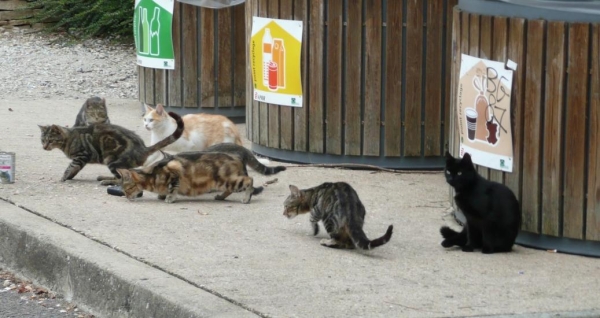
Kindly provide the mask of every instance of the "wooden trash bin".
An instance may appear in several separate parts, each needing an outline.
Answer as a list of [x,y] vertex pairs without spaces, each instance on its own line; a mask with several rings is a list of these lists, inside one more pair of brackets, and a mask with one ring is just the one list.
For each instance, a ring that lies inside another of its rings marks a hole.
[[246,37],[249,42],[253,16],[304,21],[302,49],[302,80],[304,105],[300,108],[265,104],[252,100],[253,86],[248,62],[246,105],[247,136],[252,143],[252,149],[259,154],[285,161],[308,163],[350,163],[371,164],[383,167],[411,169],[441,168],[448,139],[447,126],[449,116],[450,50],[452,9],[457,0],[409,1],[365,0],[246,0]]
[[[461,1],[454,10],[453,41],[452,91],[456,91],[461,53],[498,61],[514,60],[519,66],[514,74],[511,101],[511,118],[514,153],[512,174],[481,167],[477,168],[483,177],[505,184],[513,190],[521,202],[523,217],[522,231],[516,242],[523,245],[578,254],[600,256],[600,15],[585,15],[566,12],[548,12],[539,8],[477,0]],[[459,141],[456,125],[456,99],[453,95],[450,131],[451,138],[450,149],[454,156],[458,156]],[[499,12],[514,16],[498,16]]]
[[224,115],[238,121],[244,121],[246,100],[245,73],[245,26],[244,22],[245,6],[241,5],[216,10],[192,5],[175,1],[173,17],[173,39],[175,62],[175,70],[163,70],[138,66],[139,88],[139,100],[144,103],[155,105],[159,103],[166,105],[168,110],[181,114],[196,113],[211,113]]

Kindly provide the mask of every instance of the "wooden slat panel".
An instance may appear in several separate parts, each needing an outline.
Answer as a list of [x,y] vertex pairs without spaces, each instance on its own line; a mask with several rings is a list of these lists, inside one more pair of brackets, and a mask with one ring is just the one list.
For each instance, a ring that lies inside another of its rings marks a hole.
[[[461,12],[461,17],[460,34],[459,36],[461,40],[460,42],[460,49],[459,54],[456,59],[458,59],[456,72],[457,76],[456,81],[457,85],[455,89],[458,89],[460,66],[461,68],[461,54],[469,54],[469,46],[470,18],[470,14],[465,12]],[[460,126],[458,124],[462,119],[458,117],[458,111],[455,109],[455,113],[458,119],[457,120],[456,142],[457,147],[453,156],[457,157],[459,156],[460,142],[458,141],[460,137],[460,133],[458,130]]]
[[325,94],[327,102],[326,113],[326,153],[339,155],[342,154],[342,107],[341,103],[342,93],[342,55],[343,1],[328,1],[327,42],[327,77]]
[[[269,104],[268,107],[268,141],[267,146],[274,148],[279,148],[279,138],[280,134],[279,127],[279,105]],[[279,14],[279,2],[277,1],[270,0],[268,10],[268,16],[272,18],[278,18]]]
[[166,93],[165,89],[166,85],[166,70],[160,69],[156,69],[154,78],[155,82],[154,88],[155,90],[155,103],[158,104],[166,104]]
[[520,192],[521,186],[520,180],[521,168],[522,141],[523,121],[523,110],[524,106],[523,101],[523,87],[525,70],[524,35],[524,29],[525,20],[512,18],[509,22],[508,51],[508,58],[517,63],[517,70],[513,76],[513,86],[511,100],[511,111],[513,138],[513,172],[505,174],[505,183],[514,193],[521,202]]
[[153,105],[155,104],[154,93],[154,69],[150,68],[144,68],[145,78],[145,97],[146,103]]
[[590,132],[589,147],[590,151],[589,164],[588,197],[586,227],[586,240],[591,240],[600,241],[600,146],[600,59],[597,52],[600,52],[600,24],[596,24],[592,26],[592,48],[590,52],[596,52],[591,55],[591,63],[590,104]]
[[302,63],[301,61],[302,87],[304,96],[303,101],[303,106],[300,108],[294,108],[293,112],[294,116],[294,150],[307,152],[307,128],[308,98],[306,98],[306,93],[308,80],[310,77],[307,71],[307,60],[308,35],[307,24],[308,0],[294,0],[294,20],[303,20],[302,49]]
[[381,109],[381,58],[382,10],[382,5],[381,0],[367,0],[365,8],[365,22],[366,26],[365,35],[365,81],[364,85],[365,89],[364,94],[365,98],[363,119],[364,123],[363,142],[363,155],[368,156],[378,156],[380,151]]
[[563,106],[564,98],[563,91],[565,68],[565,22],[549,22],[547,28],[547,39],[553,39],[547,42],[545,67],[546,71],[544,113],[544,135],[542,175],[542,234],[560,236],[560,223],[559,218],[560,214],[562,194],[562,170],[561,159],[562,153],[561,149]]
[[539,171],[540,167],[541,109],[542,98],[544,37],[539,35],[544,34],[544,26],[545,22],[542,20],[529,20],[527,28],[527,48],[524,90],[525,90],[524,113],[524,122],[527,123],[524,127],[523,134],[523,169],[522,173],[523,187],[526,191],[526,195],[522,197],[523,220],[522,230],[538,233],[538,213],[540,209],[540,180]]
[[[189,4],[183,4],[182,9],[182,65],[181,65],[183,77],[183,104],[186,107],[198,107],[198,83],[197,78],[198,54],[197,43],[198,39],[197,20],[197,7]],[[206,40],[207,37],[203,37],[202,41]],[[210,29],[205,29],[204,32],[206,32]]]
[[[449,141],[448,150],[452,155],[456,157],[458,153],[459,141],[458,121],[457,108],[458,103],[457,100],[457,90],[459,79],[459,75],[461,56],[461,35],[462,15],[457,7],[453,9],[452,38],[452,43],[450,47],[451,53],[451,72],[452,76],[451,79],[450,114],[451,118],[449,132]],[[449,192],[449,197],[450,201],[455,208],[455,203],[453,199],[454,195],[454,189],[450,186],[448,186]]]
[[[293,148],[293,108],[286,106],[280,106],[280,145],[281,149],[292,150]],[[280,0],[280,17],[283,19],[293,19],[293,5],[292,0]]]
[[[259,109],[259,138],[258,140],[260,145],[267,146],[268,142],[268,127],[269,129],[268,104],[260,102],[258,107]],[[268,6],[269,0],[259,0],[258,11],[258,16],[263,17],[268,17]]]
[[244,4],[244,16],[245,20],[244,37],[244,46],[246,54],[245,58],[248,63],[245,63],[245,82],[243,83],[245,91],[246,119],[245,118],[246,128],[246,138],[251,141],[254,141],[253,136],[254,129],[253,123],[255,119],[253,115],[253,93],[254,89],[253,87],[250,58],[250,38],[252,26],[252,19],[255,14],[256,5],[256,1],[246,1]]
[[401,132],[399,128],[401,127],[402,84],[402,28],[403,5],[402,1],[388,1],[387,14],[387,29],[386,67],[385,74],[386,78],[385,115],[385,149],[384,153],[386,157],[397,157],[401,156]]
[[[496,29],[494,27],[494,32],[492,32],[492,16],[484,15],[480,17],[480,30],[479,57],[485,59],[492,59],[492,38],[494,43],[494,48],[499,47],[504,47],[507,41],[497,41],[496,37],[497,33]],[[506,40],[506,18],[494,17],[494,22],[497,20],[503,20],[504,22],[504,40]]]
[[404,156],[421,156],[421,136],[422,122],[421,113],[422,105],[421,92],[422,88],[423,34],[423,2],[419,0],[408,0],[407,3],[406,40],[407,49],[406,52],[406,63],[404,66],[406,71],[405,118],[405,125]]
[[232,26],[232,12],[233,8],[227,8],[220,10],[216,10],[217,14],[217,53],[218,59],[216,63],[217,70],[216,74],[217,80],[217,88],[214,95],[217,96],[217,107],[231,107],[233,104],[233,78],[238,74],[233,74],[233,55],[236,54],[232,51],[233,35],[234,37]]
[[569,26],[568,61],[567,105],[565,123],[565,154],[565,172],[563,236],[571,238],[583,239],[583,215],[584,191],[584,168],[586,123],[587,81],[589,75],[588,62],[589,38],[589,24],[579,23],[573,23]]
[[[479,51],[480,29],[480,16],[475,14],[470,14],[468,25],[469,27],[469,49],[468,54],[472,56],[479,56]],[[480,175],[485,178],[489,178],[489,169],[483,166],[478,165],[477,169]]]
[[426,60],[425,103],[425,127],[424,156],[438,156],[443,155],[440,148],[440,141],[442,95],[441,89],[443,72],[442,65],[443,50],[442,46],[443,22],[443,1],[429,1],[427,7],[427,28],[426,37],[427,39]]
[[245,103],[246,87],[246,59],[242,52],[246,52],[246,48],[249,46],[245,39],[245,5],[238,5],[233,7],[232,11],[233,17],[233,46],[232,50],[234,53],[232,57],[233,59],[233,106],[240,107],[244,107]]
[[345,155],[361,155],[361,122],[360,103],[361,89],[360,85],[361,71],[361,41],[362,25],[361,12],[363,0],[347,1],[347,16],[346,47],[345,49],[346,53],[346,77],[344,102],[346,118],[345,119]]
[[324,0],[312,0],[309,5],[310,11],[310,24],[308,29],[310,41],[308,62],[309,64],[308,68],[310,76],[309,85],[309,143],[309,152],[321,153],[324,151],[323,138],[323,66],[324,18]]
[[[252,128],[253,126],[252,133],[252,141],[258,144],[260,141],[260,115],[259,117],[260,111],[260,103],[253,99],[252,104]],[[252,16],[259,16],[259,5],[260,5],[259,1],[253,1],[252,12]],[[248,38],[250,40],[250,34]],[[250,31],[251,33],[251,28]]]
[[215,107],[215,60],[214,55],[215,45],[214,31],[215,25],[214,16],[215,10],[200,7],[200,21],[201,27],[199,36],[200,40],[200,107]]
[[145,74],[144,67],[140,66],[137,66],[138,76],[138,98],[141,102],[146,103],[145,95]]
[[174,4],[172,31],[175,66],[174,70],[167,71],[167,104],[170,106],[182,106],[182,90],[181,92],[182,70],[183,66],[181,56],[181,30],[180,23],[176,22],[181,20],[181,8],[183,4],[176,1]]
[[[445,75],[444,79],[445,83],[444,101],[444,109],[445,113],[444,118],[444,142],[445,148],[450,149],[450,145],[449,144],[452,128],[450,124],[452,120],[451,117],[455,115],[451,112],[452,94],[451,84],[452,74],[451,67],[452,69],[452,57],[453,33],[454,7],[458,2],[458,0],[446,0],[446,17],[445,34],[446,38],[444,55],[445,57]],[[442,156],[446,150],[442,149]]]
[[[493,60],[505,62],[506,61],[507,51],[507,46],[508,34],[507,25],[508,27],[507,19],[503,17],[494,17],[492,26],[493,30],[490,35],[490,39],[493,37],[492,54]],[[503,172],[499,170],[494,169],[490,169],[489,174],[489,179],[496,182],[503,183]],[[487,19],[482,18],[482,30],[487,27],[488,24]],[[482,32],[481,36],[481,40],[487,47],[487,38],[484,42],[484,35]],[[515,139],[513,135],[513,141]]]

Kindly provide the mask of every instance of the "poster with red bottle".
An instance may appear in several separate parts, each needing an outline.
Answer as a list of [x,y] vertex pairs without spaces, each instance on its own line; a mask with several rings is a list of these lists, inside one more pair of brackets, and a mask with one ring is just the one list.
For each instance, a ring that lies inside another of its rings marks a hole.
[[253,95],[254,100],[271,104],[286,106],[302,107],[302,90],[300,69],[303,21],[274,19],[253,17],[250,48],[251,70],[254,90]]
[[513,153],[511,119],[511,103],[513,73],[517,65],[509,59],[508,63],[498,62],[462,54],[461,59],[460,77],[457,94],[457,124],[460,134],[460,146],[459,153],[461,158],[466,152],[470,154],[473,162],[478,165],[507,172],[512,172],[513,166]]

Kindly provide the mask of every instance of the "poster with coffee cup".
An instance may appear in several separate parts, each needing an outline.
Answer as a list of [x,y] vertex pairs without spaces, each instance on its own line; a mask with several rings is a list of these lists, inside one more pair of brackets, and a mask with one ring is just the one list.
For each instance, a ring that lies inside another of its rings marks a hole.
[[513,152],[511,128],[511,110],[510,106],[513,70],[506,68],[503,62],[492,61],[462,54],[461,61],[460,76],[457,95],[457,121],[460,134],[460,156],[469,153],[475,164],[507,172],[512,172],[513,166]]

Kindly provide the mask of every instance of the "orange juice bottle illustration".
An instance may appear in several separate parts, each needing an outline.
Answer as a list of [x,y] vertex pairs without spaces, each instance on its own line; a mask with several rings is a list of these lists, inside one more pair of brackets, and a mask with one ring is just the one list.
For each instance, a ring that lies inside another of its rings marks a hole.
[[273,39],[269,28],[265,28],[264,34],[262,39],[263,63],[263,85],[269,87],[269,64],[272,60],[272,45]]
[[277,63],[278,68],[277,87],[280,88],[285,88],[285,52],[284,43],[283,39],[279,39],[275,38],[273,42],[273,62]]
[[482,75],[481,77],[475,76],[473,79],[473,84],[476,89],[478,93],[475,100],[475,110],[476,110],[478,119],[476,124],[475,139],[482,141],[487,142],[487,137],[488,133],[486,124],[489,119],[490,115],[488,109],[489,102],[485,96],[486,84],[485,80]]

